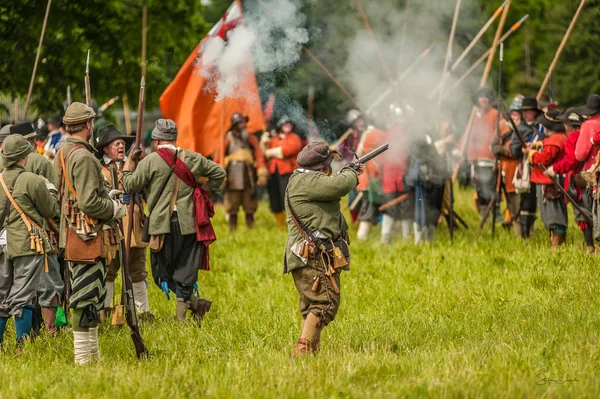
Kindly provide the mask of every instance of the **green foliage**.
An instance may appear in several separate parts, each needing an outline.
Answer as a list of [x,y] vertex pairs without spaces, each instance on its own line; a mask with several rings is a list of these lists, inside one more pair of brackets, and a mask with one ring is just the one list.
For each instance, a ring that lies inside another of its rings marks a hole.
[[[501,229],[493,239],[488,228],[477,232],[477,214],[470,208],[473,191],[457,192],[458,210],[472,228],[458,231],[451,246],[444,223],[438,229],[438,241],[430,247],[395,241],[388,247],[378,243],[379,228],[375,228],[367,243],[352,242],[352,270],[342,274],[342,303],[337,319],[324,329],[320,353],[304,359],[290,360],[288,356],[300,333],[297,293],[290,275],[282,275],[281,258],[286,235],[276,229],[267,204],[261,202],[255,230],[250,234],[243,226],[234,234],[228,233],[223,208],[218,206],[214,220],[218,239],[211,249],[212,272],[199,272],[200,293],[214,303],[200,329],[191,321],[182,325],[173,320],[175,305],[151,282],[150,286],[151,309],[161,319],[153,324],[143,324],[140,331],[153,358],[137,363],[128,328],[100,327],[101,362],[81,368],[74,365],[72,334],[63,332],[54,340],[44,333],[19,356],[14,356],[14,329],[11,321],[0,356],[0,397],[15,398],[46,397],[160,398],[165,397],[309,397],[483,397],[599,397],[600,327],[600,271],[597,257],[586,255],[582,236],[572,223],[566,247],[551,253],[547,234],[538,219],[534,240],[526,242]],[[575,379],[579,381],[561,385],[546,380]]]

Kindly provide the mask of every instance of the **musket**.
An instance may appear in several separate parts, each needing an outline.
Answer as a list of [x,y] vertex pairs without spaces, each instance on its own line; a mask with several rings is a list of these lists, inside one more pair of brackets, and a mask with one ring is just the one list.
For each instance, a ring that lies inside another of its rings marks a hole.
[[[492,200],[493,201],[492,218],[492,235],[495,235],[495,230],[497,211],[499,209],[500,195],[501,195],[502,183],[500,169],[501,163],[499,157],[496,158],[497,172],[498,174],[495,194]],[[503,66],[503,55],[504,47],[503,43],[500,43],[499,54],[499,64],[498,87],[498,94],[498,103],[502,97],[501,95]],[[498,143],[502,146],[502,140],[500,130],[501,113],[498,110],[497,117],[497,131]]]
[[352,163],[351,162],[348,166],[356,170],[360,168],[360,166],[370,161],[389,149],[389,144],[386,143],[378,147],[366,154],[359,158],[354,153],[355,159]]
[[86,66],[84,82],[85,84],[85,91],[86,105],[90,106],[91,108],[91,95],[90,80],[89,71],[90,53],[90,49],[88,49],[87,55]]
[[[125,315],[126,321],[131,331],[130,335],[133,341],[137,358],[141,359],[148,356],[148,352],[140,333],[135,306],[132,281],[129,272],[130,253],[129,248],[123,240],[120,240],[120,245],[118,257],[120,263],[120,267],[122,271],[122,300],[125,310]],[[118,178],[118,174],[116,169],[113,165],[111,168],[112,182],[113,189],[119,189]],[[129,222],[132,223],[133,210],[132,208],[135,201],[131,198],[128,212]],[[120,234],[123,234],[123,224],[121,220],[117,220],[117,224]],[[131,232],[131,224],[128,227],[128,231]]]
[[377,209],[380,211],[384,211],[398,204],[403,202],[409,198],[412,194],[411,192],[406,192],[408,193],[403,193],[399,196],[388,202],[382,205]]

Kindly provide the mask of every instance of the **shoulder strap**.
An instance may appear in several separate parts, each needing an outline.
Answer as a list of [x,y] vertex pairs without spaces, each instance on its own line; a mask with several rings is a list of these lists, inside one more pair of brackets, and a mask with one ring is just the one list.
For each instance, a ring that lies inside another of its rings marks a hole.
[[321,239],[317,238],[307,227],[298,217],[293,208],[289,199],[289,193],[286,187],[285,197],[292,219],[300,231],[304,235],[306,239],[314,243],[317,247],[321,248],[323,244]]
[[[15,209],[19,214],[26,226],[29,232],[30,230],[31,232],[32,226],[41,231],[41,227],[34,222],[27,216],[16,202],[13,197],[5,182],[3,174],[0,174],[0,183],[8,199]],[[22,172],[20,172],[14,180],[13,185],[17,183],[15,182]]]
[[61,165],[61,171],[65,181],[69,188],[75,199],[77,199],[77,194],[74,187],[71,182],[68,176],[66,165],[66,161],[73,152],[78,149],[85,148],[84,144],[74,144],[65,156],[64,152],[64,148],[59,149],[59,154]]

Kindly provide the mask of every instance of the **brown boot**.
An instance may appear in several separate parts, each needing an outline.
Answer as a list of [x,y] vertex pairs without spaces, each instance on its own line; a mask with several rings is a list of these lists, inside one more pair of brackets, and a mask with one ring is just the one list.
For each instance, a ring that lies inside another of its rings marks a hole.
[[591,255],[594,255],[596,253],[596,249],[593,245],[591,246],[587,246],[587,253]]
[[49,307],[42,307],[41,309],[46,330],[47,330],[50,335],[55,336],[58,331],[55,324],[57,308]]
[[193,317],[199,321],[202,321],[205,315],[210,309],[212,305],[212,302],[208,300],[199,298],[192,296],[190,304],[190,308]]
[[252,229],[254,227],[254,223],[255,219],[254,218],[254,214],[247,214],[245,215],[246,225],[248,229]]
[[286,216],[285,212],[278,212],[280,213],[275,213],[274,215],[276,222],[277,227],[281,230],[284,230],[286,227]]
[[228,221],[230,233],[236,230],[237,229],[238,221],[238,215],[236,214],[230,214],[229,217]]
[[177,298],[176,309],[176,314],[175,319],[179,321],[185,321],[187,311],[189,307],[189,302],[186,301],[182,298]]
[[303,321],[301,338],[300,338],[296,347],[292,350],[291,357],[295,357],[318,351],[320,340],[320,336],[323,324],[320,318],[316,315],[310,312],[306,319]]

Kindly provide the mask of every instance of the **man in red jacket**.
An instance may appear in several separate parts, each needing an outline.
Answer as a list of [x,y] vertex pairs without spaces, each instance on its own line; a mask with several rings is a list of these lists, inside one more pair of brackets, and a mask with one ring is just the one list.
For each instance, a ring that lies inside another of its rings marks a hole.
[[303,147],[301,139],[297,134],[293,132],[294,126],[288,115],[284,115],[277,121],[277,134],[272,138],[268,132],[263,133],[260,144],[267,160],[267,165],[269,173],[268,188],[271,212],[274,214],[278,228],[282,230],[286,227],[285,205],[284,201],[286,188],[290,177],[297,166],[296,157]]
[[575,150],[575,155],[577,160],[584,163],[583,170],[589,170],[594,166],[595,160],[599,149],[600,141],[600,95],[594,94],[588,98],[586,105],[582,108],[580,110],[581,115],[590,118],[581,125],[581,133],[577,142]]
[[524,155],[528,156],[529,161],[533,166],[531,177],[531,182],[536,184],[536,194],[541,217],[546,229],[550,231],[552,248],[555,249],[565,243],[566,231],[568,224],[567,208],[563,196],[555,187],[551,179],[543,173],[542,166],[546,168],[557,162],[563,157],[566,140],[565,128],[560,117],[560,112],[557,108],[540,115],[538,122],[544,127],[547,138],[542,141],[542,149],[538,152],[539,146],[530,143],[523,151]]
[[[568,135],[565,145],[564,156],[547,169],[544,173],[547,176],[552,177],[565,175],[564,189],[571,193],[577,204],[582,208],[592,212],[592,190],[590,186],[589,190],[585,181],[580,174],[583,167],[583,162],[579,162],[576,158],[575,153],[576,144],[581,134],[580,128],[585,119],[574,109],[569,109],[560,117]],[[590,226],[581,212],[574,208],[575,220],[583,233],[589,254],[594,252],[594,243],[592,226]]]

